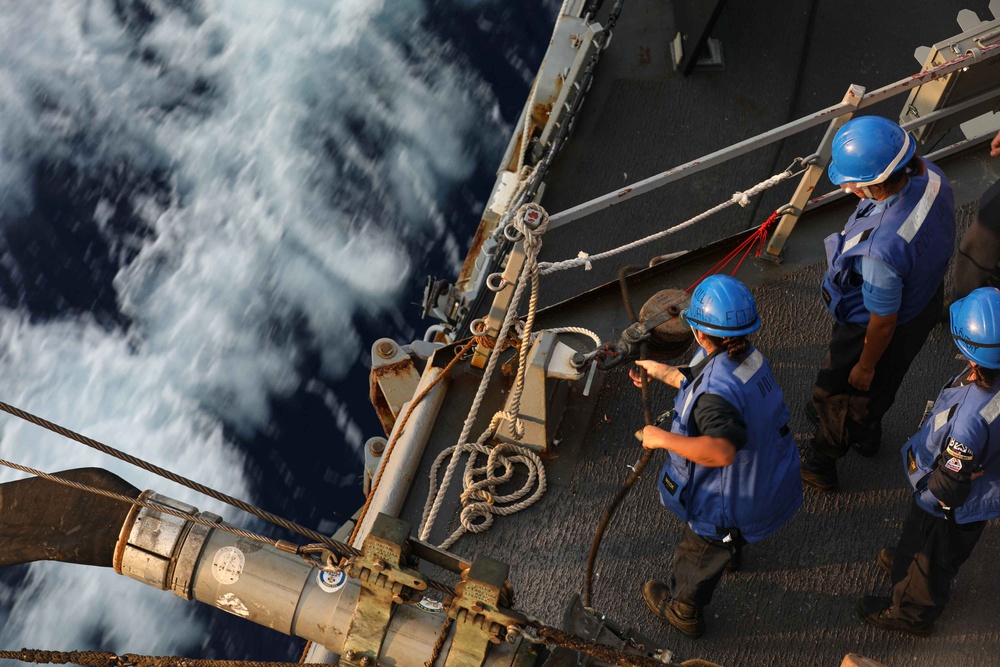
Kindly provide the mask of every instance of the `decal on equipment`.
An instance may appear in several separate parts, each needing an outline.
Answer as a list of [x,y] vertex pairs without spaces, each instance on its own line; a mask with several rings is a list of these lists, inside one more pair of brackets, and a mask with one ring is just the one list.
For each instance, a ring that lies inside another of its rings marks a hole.
[[442,613],[444,610],[444,605],[441,601],[428,597],[423,597],[416,605],[417,608],[427,613],[436,614]]
[[346,584],[347,576],[345,572],[341,570],[334,572],[328,572],[320,570],[317,574],[317,582],[320,588],[324,591],[330,593],[338,591]]
[[211,571],[214,578],[220,583],[226,585],[232,585],[238,581],[245,565],[245,556],[241,550],[232,546],[228,546],[218,550],[213,558]]

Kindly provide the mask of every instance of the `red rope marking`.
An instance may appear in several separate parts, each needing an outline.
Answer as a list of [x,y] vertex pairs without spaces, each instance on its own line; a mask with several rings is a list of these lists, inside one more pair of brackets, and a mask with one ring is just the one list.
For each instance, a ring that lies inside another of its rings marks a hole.
[[734,249],[685,290],[689,293],[708,276],[722,272],[742,251],[742,256],[730,275],[734,276],[745,260],[756,245],[755,257],[761,257],[767,237],[773,224],[779,217],[778,211],[774,211],[768,219],[759,226],[757,230],[743,241]]

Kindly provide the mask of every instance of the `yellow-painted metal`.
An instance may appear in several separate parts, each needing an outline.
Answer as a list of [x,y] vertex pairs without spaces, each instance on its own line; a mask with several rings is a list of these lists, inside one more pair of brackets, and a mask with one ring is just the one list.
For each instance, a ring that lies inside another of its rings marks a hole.
[[[502,276],[503,280],[502,287],[496,293],[490,311],[483,321],[484,323],[479,331],[473,330],[473,335],[489,337],[495,342],[511,302],[514,290],[525,261],[523,242],[518,242],[510,254]],[[486,366],[492,348],[481,344],[477,344],[471,363],[473,367],[482,368]]]
[[[853,111],[833,118],[812,161],[808,166],[799,183],[792,198],[785,208],[788,212],[782,216],[767,246],[764,258],[775,261],[779,260],[785,244],[813,193],[829,161],[832,142],[837,131],[853,116]],[[842,101],[842,104],[850,104],[857,107],[865,95],[865,88],[852,83]]]

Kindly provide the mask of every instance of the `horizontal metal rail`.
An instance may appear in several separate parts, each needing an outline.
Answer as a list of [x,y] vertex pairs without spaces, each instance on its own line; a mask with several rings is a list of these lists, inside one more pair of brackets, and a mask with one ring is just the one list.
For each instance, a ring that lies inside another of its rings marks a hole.
[[[834,118],[872,105],[897,95],[905,93],[923,84],[964,68],[973,66],[1000,53],[1000,41],[978,50],[969,52],[952,60],[935,67],[899,80],[865,94],[858,105],[842,102],[710,154],[696,159],[620,189],[550,216],[548,231],[596,212],[619,204],[632,198],[725,162],[827,122]],[[930,114],[911,126],[918,127],[940,117]]]

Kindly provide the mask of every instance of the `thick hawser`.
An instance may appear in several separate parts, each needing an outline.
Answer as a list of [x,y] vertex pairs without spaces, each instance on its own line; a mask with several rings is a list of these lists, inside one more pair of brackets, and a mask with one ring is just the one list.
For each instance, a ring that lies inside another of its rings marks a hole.
[[[679,526],[658,508],[648,484],[639,484],[611,528],[598,561],[595,605],[685,656],[698,655],[728,664],[835,664],[850,649],[885,659],[904,654],[916,664],[987,663],[996,634],[986,563],[970,561],[968,577],[985,581],[958,592],[952,614],[938,637],[921,643],[877,636],[850,617],[854,597],[880,584],[873,561],[879,545],[893,535],[904,504],[895,458],[885,456],[875,464],[847,470],[856,485],[838,498],[812,499],[777,539],[748,554],[748,571],[725,583],[710,611],[709,636],[694,645],[648,617],[636,593],[645,576],[668,567],[668,547]],[[469,570],[470,560],[413,542],[400,548],[401,525],[382,520],[366,560],[356,559],[352,574],[385,579],[391,585],[368,588],[334,568],[322,575],[296,555],[186,520],[195,508],[169,503],[181,516],[137,510],[118,518],[117,566],[134,578],[316,642],[309,657],[358,664],[424,664],[443,624],[434,596],[414,595],[422,604],[398,604],[428,576],[455,587],[445,570]],[[599,75],[569,143],[547,178],[541,203],[551,211],[564,211],[615,186],[641,181],[634,172],[661,169],[665,139],[685,132],[665,130],[695,98],[714,147],[731,138],[733,144],[780,122],[761,125],[780,94],[739,96],[744,87],[768,90],[761,81],[783,66],[761,49],[739,49],[764,19],[742,7],[727,7],[720,28],[732,80],[719,73],[680,82],[667,68],[666,36],[676,32],[666,3],[631,2],[615,30],[616,45],[603,54]],[[513,517],[499,517],[490,532],[460,538],[455,553],[489,555],[510,563],[516,606],[549,621],[559,618],[568,592],[581,590],[585,555],[598,517],[637,456],[630,433],[642,422],[638,400],[618,372],[592,378],[584,399],[587,377],[558,344],[560,340],[584,350],[593,345],[572,335],[542,336],[534,343],[539,352],[527,375],[523,416],[562,416],[535,445],[545,457],[550,489],[538,504]],[[656,194],[543,235],[542,259],[558,260],[590,251],[594,271],[580,268],[542,279],[537,329],[572,325],[594,329],[604,340],[615,341],[630,322],[612,279],[620,265],[689,248],[702,248],[638,272],[628,285],[637,305],[664,287],[685,288],[746,235],[706,244],[757,224],[791,197],[791,186],[761,198],[759,208],[709,222],[711,233],[691,231],[606,263],[594,260],[597,252],[685,219],[773,175],[795,157],[813,155],[822,137],[805,135],[763,155],[728,163],[724,174],[686,180],[683,198]],[[427,473],[436,455],[456,442],[479,379],[472,363],[443,368],[457,350],[416,342],[406,347],[384,339],[373,344],[376,395],[387,425],[400,429],[410,397],[429,391],[415,406],[353,543],[360,548],[381,510],[399,516],[417,532],[428,491]],[[741,277],[755,287],[766,324],[757,344],[768,351],[790,402],[809,385],[826,327],[815,293],[820,263],[818,238],[843,222],[844,209],[827,207],[809,214],[797,229],[780,265],[745,263]],[[465,587],[437,664],[481,664],[476,648],[488,649],[485,664],[530,664],[529,645],[505,624],[506,567],[482,559],[466,574],[480,584]],[[822,59],[824,10],[817,2],[809,12],[787,2],[781,34],[784,49],[796,34],[806,43],[801,60]],[[997,171],[975,152],[941,160],[964,204],[973,200]],[[573,22],[585,3],[567,2],[553,41],[554,81],[568,68],[555,52],[586,52],[598,31]],[[918,360],[919,380],[931,388],[946,375],[948,341],[938,336]],[[924,387],[912,386],[900,399],[887,440],[899,441],[909,429]],[[457,480],[445,500],[445,512],[425,537],[438,545],[456,528]],[[995,32],[957,69],[991,67]],[[491,391],[471,432],[477,435],[503,403],[503,394]],[[428,306],[453,320],[452,289],[440,284]],[[814,109],[809,91],[815,77],[801,70],[795,102]],[[904,32],[926,34],[932,9],[950,20],[956,10],[934,6]],[[439,566],[416,575],[401,554],[410,551]],[[872,24],[886,26],[894,7],[869,7]],[[626,156],[638,143],[660,144],[652,157]],[[462,287],[475,289],[475,253],[470,253]],[[389,457],[375,438],[371,441],[372,469]],[[671,163],[711,151],[686,146]],[[524,166],[515,140],[506,165]],[[497,222],[506,209],[495,196],[490,207]],[[744,28],[726,36],[725,19]],[[635,112],[630,119],[616,114],[623,104]],[[368,597],[364,614],[354,611],[360,597]],[[485,227],[475,246],[485,245],[491,230]],[[548,400],[570,396],[564,410]],[[580,155],[596,147],[603,160]],[[502,178],[497,191],[517,188]],[[504,633],[516,641],[493,644]],[[480,271],[481,286],[494,270]],[[988,536],[980,555],[993,549]],[[413,467],[400,466],[407,453]]]

